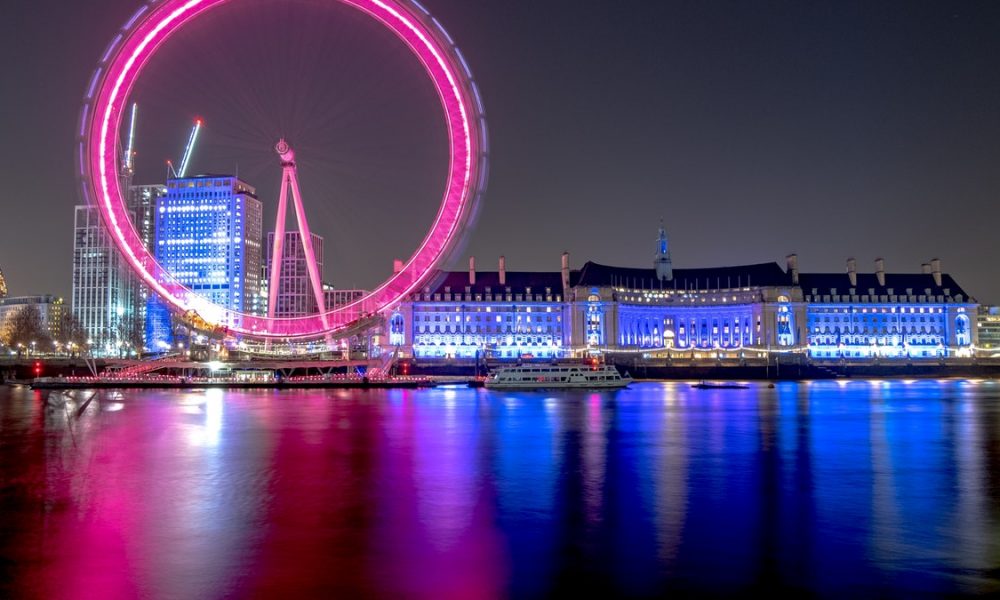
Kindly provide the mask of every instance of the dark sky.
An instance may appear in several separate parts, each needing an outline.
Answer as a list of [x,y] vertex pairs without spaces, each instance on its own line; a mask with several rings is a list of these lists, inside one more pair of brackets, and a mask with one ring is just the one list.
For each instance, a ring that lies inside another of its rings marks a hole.
[[[693,267],[776,260],[797,251],[803,271],[842,271],[845,257],[854,256],[865,271],[882,255],[889,270],[912,271],[934,256],[980,301],[1000,302],[998,225],[1000,217],[1000,2],[740,2],[644,0],[423,0],[460,45],[480,83],[491,129],[491,185],[468,248],[485,270],[503,253],[514,270],[558,269],[560,252],[570,250],[574,268],[587,259],[631,267],[651,265],[658,219],[666,219],[676,266]],[[299,150],[303,191],[314,228],[327,238],[327,279],[339,285],[371,285],[388,272],[392,257],[410,253],[430,222],[440,191],[443,144],[434,96],[406,52],[376,27],[342,7],[322,10],[311,0],[293,13],[274,0],[247,0],[254,6],[197,23],[165,48],[135,89],[140,108],[138,178],[147,183],[162,178],[164,158],[178,158],[192,116],[206,119],[205,134],[191,171],[235,170],[258,187],[270,222],[279,172],[268,149],[278,134],[288,135]],[[10,0],[0,10],[0,48],[7,59],[0,86],[0,170],[4,183],[0,263],[13,293],[70,293],[72,206],[77,201],[72,145],[80,98],[101,50],[139,4],[134,0]]]

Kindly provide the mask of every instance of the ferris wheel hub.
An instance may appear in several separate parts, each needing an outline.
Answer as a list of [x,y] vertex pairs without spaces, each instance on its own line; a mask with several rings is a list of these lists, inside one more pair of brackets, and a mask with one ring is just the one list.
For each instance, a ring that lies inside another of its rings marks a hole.
[[276,152],[280,157],[283,163],[290,163],[294,162],[294,152],[284,138],[281,138],[274,147]]

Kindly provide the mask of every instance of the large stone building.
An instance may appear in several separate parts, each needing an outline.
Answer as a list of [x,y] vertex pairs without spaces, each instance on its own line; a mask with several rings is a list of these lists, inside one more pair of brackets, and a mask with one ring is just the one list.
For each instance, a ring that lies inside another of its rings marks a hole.
[[876,259],[874,273],[857,273],[855,260],[849,259],[845,274],[802,274],[799,281],[805,301],[808,333],[807,343],[810,357],[820,359],[859,358],[936,358],[972,355],[977,336],[976,323],[978,305],[950,276],[941,272],[940,261],[936,259],[924,265],[921,273],[886,273],[882,259]]
[[883,261],[877,259],[873,273],[858,273],[853,258],[844,273],[799,273],[797,256],[789,256],[784,269],[776,262],[714,268],[680,269],[673,266],[665,232],[661,227],[652,268],[614,267],[587,261],[578,271],[569,268],[569,255],[563,255],[561,270],[548,272],[507,271],[502,257],[497,271],[477,272],[472,260],[468,272],[447,272],[433,285],[410,297],[387,317],[383,350],[423,359],[465,359],[481,357],[501,359],[577,357],[597,353],[630,353],[691,358],[736,359],[760,358],[773,353],[796,353],[812,360],[927,360],[971,355],[976,344],[977,303],[948,275],[941,273],[939,260],[930,261],[919,273],[885,273]]
[[571,305],[564,301],[564,290],[560,272],[507,272],[501,257],[500,270],[492,272],[477,273],[473,266],[468,273],[460,272],[447,273],[438,285],[413,296],[387,318],[386,342],[393,348],[399,347],[402,355],[420,358],[474,358],[481,355],[512,360],[526,355],[550,358],[568,355],[572,337],[567,334]]
[[[12,297],[8,296],[0,297],[0,334],[6,334],[12,318],[20,311],[29,306],[37,308],[41,322],[41,326],[52,340],[60,339],[62,321],[64,312],[64,302],[62,298],[51,295],[35,295],[29,296]],[[35,348],[36,350],[48,352],[52,350],[51,348]]]

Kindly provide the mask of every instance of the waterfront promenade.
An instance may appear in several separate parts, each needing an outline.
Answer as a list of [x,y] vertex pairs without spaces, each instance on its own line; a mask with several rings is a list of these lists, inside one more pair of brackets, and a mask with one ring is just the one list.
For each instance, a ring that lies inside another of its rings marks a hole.
[[[4,380],[46,389],[124,388],[305,388],[426,387],[441,383],[466,383],[476,387],[488,372],[508,363],[465,361],[392,360],[388,357],[375,360],[334,360],[278,359],[198,362],[179,357],[167,357],[155,360],[109,360],[88,362],[77,359],[0,359],[0,372]],[[927,359],[904,362],[868,360],[834,361],[777,360],[773,361],[674,360],[626,358],[619,356],[610,360],[621,372],[639,380],[806,380],[880,378],[1000,378],[1000,359]],[[548,364],[553,361],[534,360],[525,362]]]

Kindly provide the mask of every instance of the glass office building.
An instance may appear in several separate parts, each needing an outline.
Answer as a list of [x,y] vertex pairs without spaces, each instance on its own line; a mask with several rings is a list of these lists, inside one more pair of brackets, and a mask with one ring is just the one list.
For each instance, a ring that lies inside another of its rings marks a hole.
[[[236,177],[227,175],[202,175],[168,180],[166,195],[157,200],[154,223],[154,257],[181,284],[215,304],[237,313],[252,312],[255,300],[259,295],[261,283],[261,259],[262,206],[253,187]],[[169,312],[161,300],[154,298],[150,301],[147,335],[149,345],[156,349],[163,349],[172,342]]]

